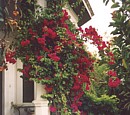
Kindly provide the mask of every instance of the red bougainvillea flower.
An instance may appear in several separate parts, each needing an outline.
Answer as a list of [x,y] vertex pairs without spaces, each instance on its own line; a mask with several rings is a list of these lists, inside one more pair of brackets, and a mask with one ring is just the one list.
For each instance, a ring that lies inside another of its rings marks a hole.
[[45,38],[37,38],[38,43],[42,45],[45,45]]
[[107,47],[105,42],[103,40],[103,43],[102,41],[98,47],[98,51],[99,49],[100,51],[103,50],[105,50],[103,49]]
[[119,86],[121,82],[121,80],[117,77],[112,77],[110,78],[109,79],[108,86],[112,88],[115,88]]
[[90,89],[90,85],[88,84],[86,84],[86,90],[89,91]]
[[108,52],[108,55],[114,57],[114,54],[112,52]]
[[110,70],[106,73],[110,76],[112,76],[116,77],[117,75],[116,71]]
[[52,92],[53,88],[52,86],[47,85],[46,84],[45,89],[47,92],[48,93]]
[[55,46],[54,48],[55,52],[59,53],[61,50],[61,46]]
[[50,111],[52,112],[56,112],[57,110],[57,108],[53,106],[50,106]]
[[28,55],[26,55],[26,60],[27,62],[30,58],[30,56]]
[[35,36],[38,34],[31,29],[33,28],[29,28],[28,31],[30,35]]
[[76,30],[78,30],[83,33],[84,32],[82,28],[80,27]]
[[110,65],[114,65],[116,63],[113,61],[109,61],[108,64]]
[[73,40],[76,40],[76,35],[71,32],[72,31],[66,30],[66,34]]
[[59,61],[61,59],[55,54],[57,53],[50,53],[52,54],[48,54],[48,55],[51,59],[55,61]]
[[61,19],[61,23],[63,23],[70,18],[69,17],[67,10],[66,12],[66,10],[62,10],[63,16]]
[[91,25],[89,28],[85,28],[86,35],[89,36],[93,36],[98,35],[95,29],[95,27],[94,29]]
[[67,24],[63,23],[62,26],[67,29],[69,28]]
[[42,49],[47,52],[51,52],[51,50],[44,46],[42,46]]
[[75,85],[71,88],[74,90],[78,90],[82,88],[81,87],[79,84],[73,84]]
[[44,19],[43,24],[44,27],[45,25],[48,26],[49,22],[47,19]]
[[89,83],[90,81],[88,76],[81,74],[79,74],[80,78],[81,81],[84,82]]
[[33,32],[32,28],[29,28],[28,30],[29,34],[33,34]]
[[37,61],[42,61],[40,60],[44,57],[42,56],[37,56]]
[[8,62],[14,64],[16,63],[16,59],[14,58],[15,54],[15,52],[13,51],[8,51],[7,53],[6,51],[5,59],[6,57],[6,62]]
[[47,33],[48,37],[53,39],[57,37],[57,33],[52,30],[53,29],[48,28],[48,32],[47,30],[48,34]]
[[29,65],[24,65],[24,67],[22,71],[21,71],[24,75],[26,78],[30,78],[29,72],[32,67],[32,66],[28,64]]
[[47,26],[43,26],[42,28],[42,32],[45,34],[42,35],[46,36],[48,35],[44,33],[48,31],[48,27]]
[[21,40],[21,45],[24,47],[29,45],[30,43],[30,41],[28,40],[23,40],[22,42]]
[[108,52],[107,54],[110,58],[110,62],[109,60],[108,64],[111,65],[115,64],[115,60],[114,55],[112,52]]
[[62,68],[63,66],[63,64],[61,63],[59,63],[59,67]]
[[72,104],[71,105],[72,110],[73,108],[73,112],[77,112],[78,111],[78,107],[77,104],[74,103]]

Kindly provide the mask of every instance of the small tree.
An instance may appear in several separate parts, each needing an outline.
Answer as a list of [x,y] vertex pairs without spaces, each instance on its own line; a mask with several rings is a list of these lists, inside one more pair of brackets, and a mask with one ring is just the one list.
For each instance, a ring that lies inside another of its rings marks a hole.
[[[113,52],[115,55],[116,62],[115,65],[111,66],[113,68],[117,71],[118,77],[124,81],[122,85],[119,87],[120,88],[113,93],[117,94],[120,99],[120,102],[119,107],[122,111],[121,115],[122,114],[129,114],[130,112],[130,0],[123,0],[116,2],[116,0],[112,0],[113,4],[111,7],[116,9],[115,10],[112,14],[112,18],[113,20],[110,24],[110,26],[114,27],[114,31],[110,34],[113,34],[114,35],[113,46],[114,44]],[[103,1],[107,4],[109,1],[110,0],[105,0]]]

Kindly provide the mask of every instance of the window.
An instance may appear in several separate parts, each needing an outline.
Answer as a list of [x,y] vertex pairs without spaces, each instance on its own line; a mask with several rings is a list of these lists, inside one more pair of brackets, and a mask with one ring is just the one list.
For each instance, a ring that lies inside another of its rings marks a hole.
[[[17,104],[28,103],[32,103],[32,102],[34,99],[35,89],[34,91],[35,87],[34,89],[35,86],[33,81],[30,81],[22,78],[19,76],[22,76],[22,73],[18,71],[17,72],[17,79],[16,77],[17,81],[16,79],[17,85],[17,101],[16,99]],[[17,69],[22,68],[23,68],[23,65],[21,61],[19,60],[17,60]]]
[[[74,7],[72,7],[73,11],[75,12],[78,17],[80,17],[79,21],[78,22],[78,26],[81,26],[92,18],[90,17],[94,15],[94,14],[88,1],[89,0],[82,0],[82,1],[78,6]],[[75,0],[70,0],[69,3],[70,5],[74,5],[72,4],[75,3]],[[79,14],[81,13],[78,11],[82,11],[83,8],[85,8],[83,12],[83,14]]]
[[[30,80],[23,79],[23,103],[31,103],[34,99],[34,82],[32,81],[28,81]],[[28,0],[22,0],[20,4],[21,9],[22,7],[22,12],[24,12],[24,14],[22,18],[24,21],[24,18],[28,17],[29,13],[28,14],[28,9],[31,9],[29,10],[34,11],[34,5],[32,4],[30,4],[26,1]],[[35,0],[30,0],[33,1]]]
[[34,99],[34,82],[32,81],[28,81],[30,80],[23,79],[23,102],[25,103],[32,102]]

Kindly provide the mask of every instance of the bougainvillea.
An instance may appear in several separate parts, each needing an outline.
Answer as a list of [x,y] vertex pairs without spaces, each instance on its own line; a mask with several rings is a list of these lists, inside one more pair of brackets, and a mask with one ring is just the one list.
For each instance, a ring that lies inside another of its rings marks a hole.
[[52,0],[50,4],[53,4],[53,7],[44,10],[40,9],[40,11],[36,11],[36,16],[30,14],[31,18],[25,17],[19,24],[21,28],[16,39],[16,42],[13,44],[15,48],[14,49],[15,53],[7,52],[6,60],[11,63],[15,63],[16,59],[18,58],[22,61],[24,65],[23,69],[18,70],[24,74],[20,77],[32,80],[36,81],[35,82],[43,84],[45,86],[46,94],[41,97],[47,98],[49,102],[50,106],[50,110],[55,113],[60,113],[60,114],[64,113],[66,115],[72,115],[73,113],[78,114],[82,113],[79,108],[82,104],[81,98],[84,94],[84,86],[87,92],[90,88],[91,83],[90,82],[89,72],[93,71],[93,64],[94,60],[89,52],[85,50],[84,44],[88,39],[92,41],[92,44],[96,45],[99,51],[103,55],[104,54],[108,56],[106,61],[110,62],[111,61],[109,57],[113,58],[113,64],[114,62],[113,53],[112,55],[110,51],[110,44],[102,40],[102,37],[98,35],[95,29],[91,27],[85,29],[85,31],[80,28],[76,29],[75,27],[69,19],[70,19],[69,15],[68,15],[67,11],[62,9],[64,2]]
[[120,85],[120,81],[121,82],[119,78],[115,77],[111,77],[109,80],[108,85],[113,88],[114,88]]

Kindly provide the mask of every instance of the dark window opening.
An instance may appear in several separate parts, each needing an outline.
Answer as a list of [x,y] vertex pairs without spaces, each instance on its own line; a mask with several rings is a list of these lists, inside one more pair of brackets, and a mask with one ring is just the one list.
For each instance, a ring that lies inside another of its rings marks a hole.
[[2,115],[2,72],[0,72],[0,115]]
[[2,21],[2,1],[0,0],[0,21]]
[[[79,18],[80,18],[78,22],[78,26],[81,26],[91,19],[91,17],[86,8],[85,9],[83,12],[83,14],[80,13],[81,10],[85,7],[83,2],[80,3],[80,4],[75,7],[72,7],[73,10]],[[72,4],[75,3],[75,0],[70,0],[69,3],[70,5],[74,5]]]
[[30,80],[23,79],[23,102],[27,102],[25,103],[30,102],[32,102],[34,99],[34,82],[32,81],[28,81]]
[[3,7],[2,0],[0,0],[0,26],[1,24],[0,29],[0,31],[2,27],[1,26],[4,26],[2,24],[4,20],[3,13]]

